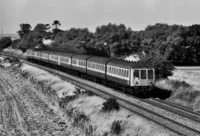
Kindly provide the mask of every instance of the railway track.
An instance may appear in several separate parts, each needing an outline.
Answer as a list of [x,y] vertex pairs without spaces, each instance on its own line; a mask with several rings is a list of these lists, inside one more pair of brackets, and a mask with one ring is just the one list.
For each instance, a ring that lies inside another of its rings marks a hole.
[[[80,87],[91,91],[97,95],[107,99],[110,97],[115,97],[123,108],[127,109],[161,126],[179,135],[192,136],[196,136],[200,135],[200,131],[196,129],[192,128],[188,126],[175,121],[174,120],[161,115],[149,109],[142,107],[139,102],[139,104],[131,102],[118,96],[114,94],[109,93],[109,90],[107,93],[106,89],[99,89],[96,85],[95,87],[94,82],[92,86],[90,81],[87,81],[87,83],[83,82],[82,83],[83,79],[76,80],[77,77],[72,77],[67,74],[54,69],[53,69],[43,66],[31,63],[24,60],[20,60],[24,63],[26,63],[30,65],[35,66],[48,71],[54,74],[58,75],[63,78],[66,79]],[[174,105],[175,106],[170,105],[158,100],[154,99],[152,100],[142,100],[142,101],[147,103],[158,107],[169,111],[184,117],[186,117],[197,122],[199,122],[200,117],[199,117],[198,113],[196,114],[184,109],[185,108],[180,108]]]

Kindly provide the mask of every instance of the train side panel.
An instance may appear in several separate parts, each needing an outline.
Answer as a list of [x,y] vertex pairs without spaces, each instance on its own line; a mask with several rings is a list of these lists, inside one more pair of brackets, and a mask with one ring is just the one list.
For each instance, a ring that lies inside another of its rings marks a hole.
[[73,56],[72,57],[72,69],[83,73],[86,73],[87,67],[86,69],[87,59],[92,56],[84,55],[75,55]]
[[61,54],[60,55],[60,65],[63,67],[65,67],[69,69],[72,69],[72,64],[71,66],[72,62],[72,56],[75,54],[67,53],[63,53]]
[[49,61],[48,62],[52,64],[59,65],[59,52],[50,52],[49,55]]
[[41,59],[40,57],[41,61],[48,63],[49,61],[49,56],[50,52],[46,51],[41,51]]
[[110,60],[112,59],[108,58],[96,57],[92,57],[88,59],[87,62],[87,74],[90,75],[103,79],[106,79],[106,63]]

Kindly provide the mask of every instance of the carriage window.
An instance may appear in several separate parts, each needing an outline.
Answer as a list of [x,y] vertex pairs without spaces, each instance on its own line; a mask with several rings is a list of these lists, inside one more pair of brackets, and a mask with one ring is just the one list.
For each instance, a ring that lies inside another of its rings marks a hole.
[[134,78],[138,78],[139,80],[139,70],[135,70],[134,73]]
[[148,79],[153,79],[153,70],[148,70]]
[[126,78],[127,77],[129,77],[129,71],[127,70]]
[[74,64],[76,64],[76,60],[73,59],[72,62]]
[[146,79],[146,70],[141,70],[141,79]]
[[64,57],[60,57],[60,61],[64,61]]

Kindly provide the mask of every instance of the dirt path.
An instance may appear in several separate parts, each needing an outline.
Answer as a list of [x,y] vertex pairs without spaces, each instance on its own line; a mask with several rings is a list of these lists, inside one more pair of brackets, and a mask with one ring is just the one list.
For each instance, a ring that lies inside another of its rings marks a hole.
[[39,135],[43,136],[58,135],[65,135],[65,129],[68,125],[60,125],[61,120],[50,108],[47,103],[38,96],[38,93],[34,93],[39,90],[34,89],[33,85],[21,78],[20,75],[14,74],[4,70],[0,70],[0,136],[35,136]]

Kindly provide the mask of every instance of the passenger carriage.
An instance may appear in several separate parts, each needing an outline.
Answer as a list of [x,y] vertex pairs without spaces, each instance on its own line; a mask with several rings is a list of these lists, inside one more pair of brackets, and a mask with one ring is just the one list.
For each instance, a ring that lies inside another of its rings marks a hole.
[[41,60],[40,59],[40,52],[41,51],[37,50],[28,49],[27,51],[27,55],[29,59]]
[[52,64],[60,65],[60,53],[58,52],[52,52],[52,50],[49,54],[49,58],[48,62]]
[[86,69],[87,59],[88,59],[93,56],[83,55],[73,55],[72,58],[72,69],[83,73],[86,73]]
[[76,54],[68,53],[60,53],[60,64],[62,67],[66,67],[67,68],[72,69],[72,62],[71,59],[72,61],[72,56]]
[[49,61],[50,52],[48,51],[41,51],[40,54],[40,60],[44,62],[48,63]]
[[98,78],[105,79],[106,79],[106,66],[107,62],[108,62],[113,59],[108,58],[98,57],[92,57],[88,59],[87,62],[87,74],[90,75],[91,75]]

